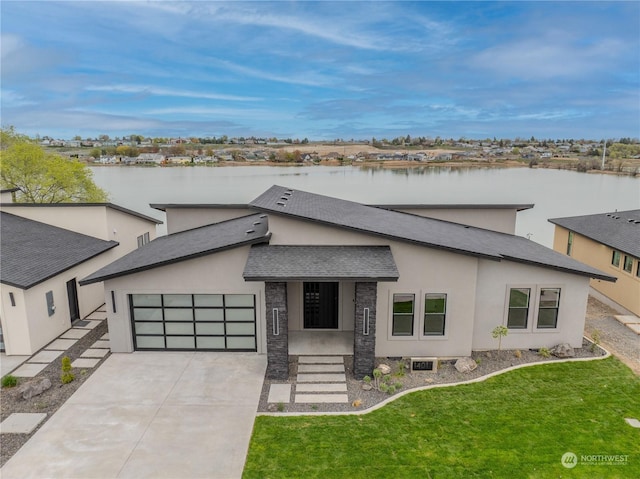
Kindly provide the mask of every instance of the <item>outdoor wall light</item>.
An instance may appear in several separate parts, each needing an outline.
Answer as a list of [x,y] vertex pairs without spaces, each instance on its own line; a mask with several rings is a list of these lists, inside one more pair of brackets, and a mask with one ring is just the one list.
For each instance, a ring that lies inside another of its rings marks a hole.
[[370,323],[370,312],[369,308],[364,308],[363,313],[363,333],[364,337],[369,335]]
[[273,335],[275,336],[279,336],[279,312],[277,308],[272,309],[273,327]]

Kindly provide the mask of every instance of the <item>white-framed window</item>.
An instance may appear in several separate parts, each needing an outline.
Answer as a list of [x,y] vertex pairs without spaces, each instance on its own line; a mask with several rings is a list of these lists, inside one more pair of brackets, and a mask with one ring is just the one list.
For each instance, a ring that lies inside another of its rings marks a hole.
[[624,271],[630,274],[632,273],[633,263],[633,257],[629,256],[630,255],[626,255],[624,256],[623,269]]
[[540,288],[538,307],[537,322],[536,327],[539,329],[554,329],[557,327],[558,315],[560,303],[560,288]]
[[447,294],[443,293],[426,293],[424,297],[424,315],[423,332],[424,336],[445,336],[447,303]]
[[414,332],[415,295],[411,293],[395,293],[393,296],[393,303],[392,332],[392,336],[413,336]]
[[531,288],[510,288],[509,292],[508,303],[507,326],[508,329],[527,329],[530,304]]
[[561,295],[562,285],[513,285],[507,286],[507,292],[505,320],[508,329],[514,333],[525,333],[534,331],[557,330],[561,303]]

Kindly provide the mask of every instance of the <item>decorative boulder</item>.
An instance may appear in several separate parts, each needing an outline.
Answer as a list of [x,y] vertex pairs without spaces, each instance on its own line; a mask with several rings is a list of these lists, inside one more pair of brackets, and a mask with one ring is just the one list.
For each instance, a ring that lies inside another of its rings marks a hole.
[[23,399],[28,400],[35,396],[42,394],[45,391],[49,389],[52,385],[51,381],[47,378],[43,378],[38,380],[30,381],[20,386],[17,390],[17,394],[23,398]]
[[472,371],[477,368],[477,363],[470,357],[465,357],[457,360],[454,366],[455,366],[456,370],[462,373],[467,373]]
[[569,358],[575,356],[575,351],[570,345],[566,343],[561,344],[557,345],[550,350],[550,353],[559,358]]
[[362,386],[361,386],[364,391],[368,391],[372,390],[373,386],[371,384],[363,383]]
[[378,365],[377,369],[379,369],[383,375],[386,375],[391,373],[391,368],[389,365],[385,364],[382,364]]

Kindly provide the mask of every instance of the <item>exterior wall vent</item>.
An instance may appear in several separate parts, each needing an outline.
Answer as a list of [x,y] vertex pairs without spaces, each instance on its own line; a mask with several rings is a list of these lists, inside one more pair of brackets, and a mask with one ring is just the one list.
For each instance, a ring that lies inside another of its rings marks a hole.
[[437,372],[437,368],[438,360],[436,357],[413,357],[410,359],[411,371],[422,372]]
[[285,203],[283,201],[279,201],[275,203],[280,206],[285,206]]
[[254,229],[250,229],[246,231],[246,234],[250,234],[255,232],[255,230]]

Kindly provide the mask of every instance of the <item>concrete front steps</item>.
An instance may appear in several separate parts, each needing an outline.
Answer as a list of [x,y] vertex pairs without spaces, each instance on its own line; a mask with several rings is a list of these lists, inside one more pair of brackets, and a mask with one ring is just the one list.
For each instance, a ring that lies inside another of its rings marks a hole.
[[348,403],[347,387],[346,380],[344,360],[343,356],[298,356],[298,368],[295,386],[294,402],[311,404],[316,403]]

